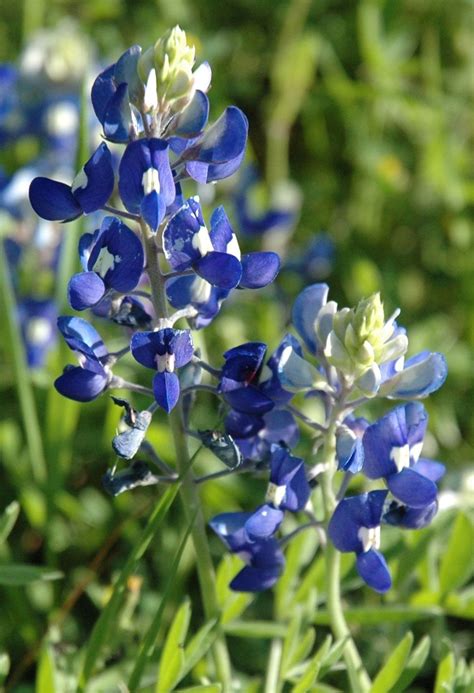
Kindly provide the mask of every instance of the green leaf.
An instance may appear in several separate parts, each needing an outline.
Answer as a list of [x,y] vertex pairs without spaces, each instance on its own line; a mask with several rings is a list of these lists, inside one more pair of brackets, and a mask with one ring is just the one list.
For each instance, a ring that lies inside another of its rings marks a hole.
[[321,663],[321,667],[320,674],[321,678],[341,659],[346,644],[349,637],[348,636],[339,640],[334,643]]
[[375,678],[371,689],[371,693],[387,693],[396,683],[399,679],[403,671],[412,647],[413,641],[413,634],[409,630],[397,646]]
[[288,629],[286,625],[272,621],[247,621],[235,620],[230,623],[224,625],[224,629],[226,633],[235,637],[263,639],[270,639],[276,637],[284,638],[287,635]]
[[97,659],[108,639],[113,626],[117,621],[117,615],[126,594],[128,579],[135,570],[139,561],[153,539],[177,494],[181,483],[176,483],[164,493],[155,507],[148,521],[139,538],[136,542],[114,586],[112,594],[93,628],[92,633],[86,646],[86,651],[83,665],[79,680],[79,691],[83,691],[87,682],[93,673]]
[[225,625],[240,616],[253,599],[253,595],[246,593],[242,593],[234,592],[229,589],[229,584],[242,567],[242,562],[236,555],[225,554],[217,569],[216,580],[216,591],[218,603],[221,611],[221,623]]
[[55,665],[52,648],[48,643],[47,645],[43,647],[41,652],[38,665],[35,686],[35,693],[54,693],[57,689],[56,684]]
[[422,669],[428,656],[430,649],[430,638],[426,635],[421,640],[417,646],[410,655],[401,675],[396,685],[392,688],[391,693],[402,693],[411,683]]
[[140,644],[140,648],[135,660],[135,664],[129,678],[128,686],[130,690],[137,690],[139,686],[142,675],[147,663],[153,655],[156,642],[161,625],[163,612],[175,584],[175,578],[178,567],[195,519],[195,513],[189,523],[186,531],[181,541],[169,570],[166,585],[157,611],[145,635]]
[[440,662],[437,669],[434,691],[434,693],[450,693],[453,689],[455,670],[455,660],[453,652],[448,651]]
[[443,594],[453,591],[464,585],[474,571],[474,558],[472,550],[474,545],[474,527],[470,518],[461,512],[457,515],[447,548],[443,555],[440,568],[440,587]]
[[176,689],[176,693],[221,693],[222,689],[222,685],[219,683],[210,684],[198,686]]
[[298,639],[296,648],[295,648],[288,664],[288,668],[297,665],[305,660],[309,655],[313,647],[316,637],[316,633],[315,628],[309,627],[305,634]]
[[[439,617],[443,615],[443,609],[437,606],[429,607],[407,606],[395,606],[391,607],[359,607],[345,610],[344,614],[348,623],[359,625],[374,625],[384,623],[405,623],[421,621]],[[315,615],[313,621],[316,625],[330,625],[330,618],[327,610],[319,610]]]
[[4,543],[7,539],[15,524],[19,514],[20,510],[20,506],[17,501],[13,501],[6,507],[0,519],[0,544]]
[[181,674],[181,679],[189,673],[206,654],[214,642],[218,634],[218,623],[217,619],[213,619],[200,628],[196,634],[194,635],[186,646],[184,653],[184,665]]
[[332,641],[332,637],[328,635],[314,656],[309,663],[304,673],[296,685],[292,689],[292,693],[305,693],[308,691],[313,689],[314,683],[316,682],[321,666],[322,662],[327,655],[330,649]]
[[27,564],[10,564],[6,565],[0,565],[0,584],[4,585],[19,586],[25,585],[38,580],[56,580],[62,578],[63,574],[58,571],[54,571],[48,568],[44,567],[35,566]]
[[189,600],[187,598],[178,610],[169,630],[160,659],[158,677],[155,689],[156,693],[165,693],[172,690],[179,681],[184,664],[184,645],[188,630],[191,616],[191,608]]

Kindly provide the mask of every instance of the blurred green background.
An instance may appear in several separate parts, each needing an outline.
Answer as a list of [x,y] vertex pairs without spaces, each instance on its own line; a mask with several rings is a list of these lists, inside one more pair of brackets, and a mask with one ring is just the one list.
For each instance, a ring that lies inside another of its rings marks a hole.
[[[241,238],[243,248],[279,247],[286,259],[304,253],[316,233],[324,231],[335,243],[334,260],[327,280],[333,299],[346,306],[379,289],[389,312],[400,306],[413,353],[426,349],[445,352],[449,366],[448,382],[427,402],[431,429],[426,454],[447,463],[448,473],[442,484],[448,509],[433,528],[391,543],[396,589],[386,600],[440,611],[424,620],[410,617],[367,626],[360,636],[369,669],[375,669],[409,622],[419,635],[430,632],[436,642],[424,679],[417,690],[430,690],[437,662],[450,655],[456,663],[469,647],[469,619],[474,617],[474,596],[469,569],[454,576],[452,596],[437,576],[454,523],[453,507],[472,511],[473,478],[474,244],[472,213],[474,199],[472,98],[474,85],[473,6],[468,0],[449,3],[433,0],[353,0],[348,2],[295,0],[172,1],[85,0],[81,2],[26,0],[2,5],[0,17],[0,62],[14,62],[39,29],[72,32],[66,63],[81,74],[114,61],[130,44],[151,45],[169,26],[179,23],[196,43],[198,61],[208,60],[212,65],[211,118],[215,119],[226,105],[236,104],[250,119],[250,154],[264,176],[255,201],[260,203],[286,195],[301,197],[301,216],[292,235]],[[111,500],[102,492],[100,478],[114,460],[110,445],[119,413],[107,396],[84,406],[60,399],[50,385],[70,357],[61,345],[51,354],[47,367],[17,382],[21,366],[12,351],[10,330],[2,328],[0,369],[2,477],[0,510],[17,498],[22,509],[8,542],[0,546],[1,561],[34,564],[63,572],[61,581],[31,581],[24,587],[6,585],[1,589],[0,649],[10,653],[14,690],[33,690],[37,657],[50,642],[56,667],[63,672],[77,671],[77,656],[110,592],[110,585],[125,560],[156,497],[156,490],[139,490]],[[115,690],[122,670],[159,602],[169,563],[183,533],[183,519],[176,503],[129,586],[117,629],[102,662],[104,675],[94,690]],[[304,285],[298,273],[282,273],[277,288],[226,303],[202,344],[217,361],[224,349],[249,339],[260,339],[275,347],[288,321],[290,301]],[[242,479],[216,483],[202,490],[207,514],[253,506],[262,494],[262,482]],[[234,660],[249,690],[256,690],[268,651],[268,640],[250,640],[231,637]],[[192,551],[186,547],[165,616],[168,621],[186,591],[196,596]],[[0,161],[9,173],[27,162],[35,147],[25,139],[0,152]],[[169,443],[165,417],[159,417],[150,436],[166,459]],[[265,594],[248,607],[252,618],[271,618],[271,597]],[[218,414],[204,396],[196,420],[208,428],[218,422]],[[380,598],[361,590],[350,598],[359,604],[377,606]],[[15,235],[15,221],[2,218],[2,233]],[[216,200],[225,200],[229,184],[217,188]],[[200,625],[199,604],[195,599],[193,626]],[[306,594],[298,598],[303,607],[315,603]],[[211,469],[213,463],[203,456],[198,465]],[[57,691],[69,690],[66,673]],[[299,569],[311,551],[309,544],[302,553]],[[48,277],[44,291],[51,289],[55,279]],[[215,559],[223,554],[216,541]]]

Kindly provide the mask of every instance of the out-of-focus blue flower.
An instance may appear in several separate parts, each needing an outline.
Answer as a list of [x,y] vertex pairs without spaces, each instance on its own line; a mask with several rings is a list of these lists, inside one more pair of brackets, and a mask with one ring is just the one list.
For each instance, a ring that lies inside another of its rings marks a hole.
[[371,491],[371,492],[343,499],[337,506],[329,522],[328,533],[333,544],[340,552],[356,552],[356,569],[362,578],[372,589],[382,593],[387,591],[391,586],[391,578],[384,556],[379,552],[380,544],[380,525],[387,491]]
[[176,190],[168,155],[168,143],[162,139],[154,138],[136,140],[128,144],[120,162],[119,171],[119,193],[126,208],[130,213],[141,214],[149,226],[155,231],[165,216],[167,208],[175,200]]
[[76,352],[80,366],[66,366],[62,375],[57,378],[54,385],[60,394],[71,399],[82,402],[88,402],[99,396],[109,385],[112,375],[107,363],[109,354],[99,334],[88,322],[80,318],[63,316],[58,319],[58,327],[69,347]]
[[47,299],[24,298],[18,305],[19,321],[26,350],[27,361],[30,368],[41,368],[44,364],[49,352],[57,340],[56,324],[57,320],[57,309],[54,301]]
[[114,217],[104,217],[100,229],[96,230],[94,234],[84,234],[81,238],[79,244],[79,253],[85,271],[74,275],[71,279],[68,286],[68,296],[71,306],[76,310],[83,310],[97,304],[104,296],[107,290],[113,290],[123,294],[135,289],[140,279],[144,265],[144,253],[141,241],[136,234],[118,219]]
[[179,379],[174,370],[185,365],[191,360],[194,350],[190,332],[185,330],[175,330],[171,328],[165,328],[152,332],[139,332],[134,334],[131,341],[131,350],[135,359],[144,366],[158,371],[153,380],[153,390],[157,403],[169,413],[178,402],[180,391]]
[[106,204],[113,191],[114,185],[114,176],[111,154],[106,144],[102,142],[76,177],[71,186],[45,177],[34,178],[30,186],[29,195],[31,204],[35,212],[41,217],[48,220],[70,221],[83,214],[88,214],[98,210]]
[[444,472],[444,466],[437,462],[421,459],[420,458],[428,417],[422,403],[414,402],[396,408],[367,428],[363,437],[364,456],[363,473],[371,479],[383,478],[394,497],[411,508],[424,508],[436,501],[437,491],[436,482]]
[[272,538],[261,541],[249,541],[245,525],[253,513],[224,513],[213,518],[209,524],[214,531],[226,545],[232,553],[236,554],[247,564],[230,583],[230,588],[235,591],[252,592],[262,591],[271,588],[279,578],[284,566],[284,557],[277,540]]

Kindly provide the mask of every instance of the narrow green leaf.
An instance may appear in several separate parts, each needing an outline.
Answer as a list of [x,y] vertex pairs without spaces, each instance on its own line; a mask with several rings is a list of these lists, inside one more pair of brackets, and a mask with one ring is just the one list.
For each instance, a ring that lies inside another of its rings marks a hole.
[[217,619],[212,619],[198,630],[198,632],[191,638],[184,651],[184,665],[181,674],[181,679],[185,677],[197,664],[206,654],[214,642],[218,634]]
[[20,586],[28,584],[37,580],[56,580],[62,578],[63,574],[58,571],[54,571],[46,567],[42,567],[25,564],[9,564],[5,565],[0,565],[0,585]]
[[473,552],[474,540],[474,526],[470,518],[465,514],[461,512],[457,515],[447,548],[443,555],[440,568],[440,587],[443,594],[453,591],[463,586],[474,572],[474,556]]
[[157,611],[143,639],[140,644],[140,650],[135,660],[135,664],[130,676],[128,686],[130,690],[138,690],[142,675],[147,663],[153,655],[158,635],[161,625],[163,612],[175,583],[175,578],[177,570],[194,522],[195,515],[193,515],[172,562],[168,575],[166,585]]
[[47,470],[42,441],[41,430],[34,396],[29,374],[23,342],[18,323],[17,314],[17,307],[8,264],[5,257],[3,243],[0,243],[0,282],[3,308],[2,314],[5,319],[7,334],[10,342],[15,380],[23,421],[23,425],[27,443],[32,474],[36,482],[43,482],[46,478]]
[[343,654],[344,649],[349,636],[346,637],[339,640],[334,643],[321,663],[321,678],[340,660]]
[[450,651],[448,651],[439,663],[437,670],[434,691],[434,693],[450,693],[453,689],[455,670],[455,661],[454,654]]
[[0,544],[4,543],[7,539],[15,524],[19,514],[20,510],[20,506],[17,501],[13,501],[6,507],[0,519]]
[[[437,606],[429,607],[407,606],[395,606],[391,607],[359,607],[351,609],[347,609],[344,613],[347,622],[351,624],[362,625],[374,625],[384,623],[407,623],[421,621],[439,617],[443,615],[443,609]],[[330,618],[327,610],[319,610],[315,615],[313,621],[316,625],[330,625]]]
[[316,636],[315,628],[309,627],[304,635],[298,639],[297,643],[290,660],[288,664],[288,668],[298,665],[308,657],[313,647]]
[[242,562],[237,556],[229,554],[225,554],[218,567],[216,575],[216,591],[218,603],[221,611],[221,622],[224,626],[240,616],[253,599],[253,594],[233,592],[228,585],[242,567]]
[[219,683],[210,684],[198,686],[176,689],[176,693],[221,693],[222,689],[222,685]]
[[375,678],[371,689],[371,693],[387,693],[396,683],[399,679],[403,671],[413,644],[413,635],[410,630],[399,643]]
[[280,677],[285,677],[290,667],[293,660],[293,655],[296,649],[299,640],[302,617],[302,611],[300,606],[294,609],[294,614],[289,622],[283,644],[280,668]]
[[316,682],[321,666],[322,662],[327,655],[330,649],[332,641],[332,637],[328,635],[314,656],[310,661],[303,675],[298,682],[292,689],[292,693],[305,693],[308,691],[313,689],[314,683]]
[[39,660],[37,671],[35,686],[35,693],[55,693],[57,689],[56,682],[55,665],[52,648],[48,643],[42,649]]
[[402,691],[406,690],[422,669],[428,656],[430,649],[430,638],[426,635],[421,640],[417,646],[410,655],[401,675],[396,685],[392,688],[391,693],[402,693]]
[[184,663],[184,645],[188,630],[191,616],[191,605],[187,598],[179,608],[169,630],[160,659],[158,677],[155,689],[156,693],[165,693],[174,689],[175,685],[179,682]]
[[107,641],[126,593],[127,580],[137,567],[139,561],[147,549],[173,502],[178,492],[180,484],[176,483],[165,492],[153,511],[139,539],[134,546],[114,586],[112,594],[93,628],[91,635],[87,644],[84,662],[79,680],[79,691],[83,691],[94,670],[97,659]]
[[286,625],[271,621],[245,621],[235,620],[230,623],[224,625],[224,629],[226,633],[235,637],[247,638],[266,639],[277,637],[283,638],[287,635],[288,629]]

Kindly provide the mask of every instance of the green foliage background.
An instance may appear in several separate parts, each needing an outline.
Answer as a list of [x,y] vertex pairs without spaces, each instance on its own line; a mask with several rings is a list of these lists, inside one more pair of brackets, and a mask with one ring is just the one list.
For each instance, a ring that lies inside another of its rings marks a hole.
[[[349,560],[344,581],[353,625],[369,671],[374,674],[410,627],[417,642],[427,633],[433,642],[419,681],[408,690],[468,690],[472,679],[462,659],[468,654],[474,609],[472,512],[473,472],[474,237],[471,226],[474,189],[472,174],[473,8],[470,2],[447,3],[436,0],[353,0],[348,2],[299,0],[169,1],[86,0],[82,2],[26,0],[1,7],[0,60],[14,62],[26,39],[41,26],[52,27],[71,14],[106,65],[132,44],[151,45],[168,27],[178,23],[196,40],[199,60],[208,59],[213,68],[212,117],[232,102],[242,108],[250,119],[250,149],[272,187],[291,177],[301,188],[303,203],[300,221],[286,251],[304,250],[314,234],[324,229],[336,243],[336,262],[328,280],[332,296],[344,306],[380,289],[389,312],[400,305],[413,353],[425,348],[445,352],[449,365],[448,383],[429,400],[430,426],[427,455],[443,460],[449,469],[441,488],[453,492],[450,509],[441,512],[432,527],[412,535],[387,532],[386,547],[396,585],[384,600],[361,587]],[[2,477],[0,509],[18,499],[20,514],[7,540],[0,544],[1,619],[0,650],[9,654],[14,691],[73,691],[89,636],[126,561],[143,539],[141,532],[156,502],[157,490],[139,490],[112,500],[103,494],[99,479],[114,460],[110,444],[119,416],[107,397],[85,406],[60,399],[50,384],[70,357],[62,347],[52,356],[47,370],[31,379],[22,368],[14,320],[8,329],[9,298],[4,289],[0,368]],[[224,586],[236,565],[226,557],[220,565],[220,598],[224,605],[233,660],[244,690],[260,690],[271,642],[286,636],[281,682],[287,691],[309,669],[297,668],[320,652],[326,633],[322,558],[313,559],[317,540],[303,535],[290,551],[288,570],[275,594],[254,598],[232,597]],[[191,634],[203,626],[190,544],[184,546],[171,586],[166,587],[170,566],[186,529],[178,501],[169,510],[141,561],[133,561],[113,618],[113,627],[99,639],[95,675],[86,690],[114,691],[129,676],[143,637],[165,593],[155,656],[147,666],[147,690],[152,690],[167,630],[177,612],[185,638],[184,594],[192,595]],[[280,283],[286,304],[278,306],[271,290],[227,304],[201,344],[217,359],[225,348],[249,339],[260,339],[275,347],[288,320],[288,300],[302,288],[296,276]],[[264,483],[239,477],[203,488],[206,514],[254,506],[260,499]],[[323,651],[309,690],[326,690],[324,684],[344,688],[344,676]],[[203,654],[179,685],[213,681],[212,666]],[[172,462],[165,416],[150,434],[164,458]],[[47,567],[46,574],[23,573],[2,577],[2,569],[12,563]],[[204,396],[196,417],[205,427],[218,422],[218,415]],[[10,170],[24,155],[20,150],[0,153]],[[403,690],[390,677],[377,690]],[[215,469],[206,455],[198,457],[199,469]],[[395,667],[401,671],[409,656],[403,648]],[[11,506],[4,525],[13,524],[17,506]],[[214,542],[216,562],[222,557],[221,546]],[[305,636],[307,647],[293,651]],[[63,578],[50,581],[57,570]],[[0,672],[8,659],[0,657]],[[307,635],[316,626],[316,639]]]

